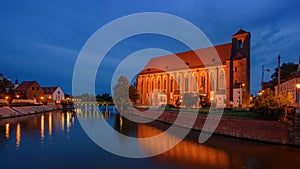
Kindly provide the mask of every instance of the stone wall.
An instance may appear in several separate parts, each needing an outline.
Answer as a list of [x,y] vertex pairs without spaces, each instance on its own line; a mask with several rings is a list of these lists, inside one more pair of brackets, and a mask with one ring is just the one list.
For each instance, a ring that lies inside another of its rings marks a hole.
[[59,108],[55,105],[40,105],[38,106],[31,106],[13,107],[1,107],[0,110],[0,119],[3,118],[13,117],[27,115],[37,113],[45,112],[54,110],[58,110]]
[[[214,133],[224,135],[247,139],[260,141],[274,143],[290,145],[300,145],[300,132],[298,132],[299,138],[298,142],[295,141],[294,130],[294,126],[282,122],[274,121],[270,121],[250,119],[234,118],[222,117],[219,124]],[[179,113],[173,112],[165,112],[159,116],[155,111],[151,112],[147,111],[149,112],[135,114],[140,116],[141,115],[148,118],[156,119],[155,117],[159,117],[157,120],[169,123],[173,123],[176,119]],[[204,124],[207,116],[198,115],[196,121],[193,126],[193,129],[198,130],[202,130]],[[191,121],[194,115],[186,113],[178,125],[185,126]]]

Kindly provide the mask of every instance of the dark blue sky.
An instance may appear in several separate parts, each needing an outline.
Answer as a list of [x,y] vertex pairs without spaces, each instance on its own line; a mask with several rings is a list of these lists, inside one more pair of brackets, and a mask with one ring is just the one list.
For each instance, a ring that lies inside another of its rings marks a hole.
[[[206,34],[213,44],[227,43],[231,41],[231,35],[238,31],[241,27],[252,34],[251,75],[251,93],[256,93],[260,87],[262,65],[272,70],[271,74],[266,72],[266,81],[270,76],[277,63],[277,54],[282,55],[282,62],[297,62],[300,55],[300,22],[300,3],[296,0],[281,0],[275,1],[269,0],[251,1],[241,0],[235,1],[191,0],[187,1],[177,0],[168,1],[164,0],[159,1],[147,0],[131,0],[117,1],[113,0],[81,1],[77,0],[69,1],[60,1],[56,0],[46,1],[33,0],[19,1],[0,1],[0,71],[7,77],[13,80],[17,78],[21,81],[26,80],[36,80],[43,86],[60,85],[66,93],[71,93],[73,67],[80,50],[91,35],[101,27],[113,20],[126,15],[139,12],[162,12],[176,15],[185,19],[196,25]],[[188,48],[169,38],[146,35],[128,39],[117,45],[106,57],[98,72],[98,78],[96,83],[97,93],[110,92],[110,73],[122,58],[137,50],[150,47],[162,48],[175,52],[184,51]]]

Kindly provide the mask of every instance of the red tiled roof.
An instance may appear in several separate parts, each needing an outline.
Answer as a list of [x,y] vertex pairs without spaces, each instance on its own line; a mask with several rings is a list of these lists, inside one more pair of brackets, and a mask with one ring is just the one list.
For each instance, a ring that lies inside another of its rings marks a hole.
[[53,94],[53,92],[59,87],[57,86],[53,87],[42,87],[43,91],[44,89],[44,94],[47,95]]
[[22,82],[15,90],[18,91],[24,91],[28,89],[30,87],[32,87],[30,86],[34,83],[38,83],[35,81],[26,81]]
[[[229,43],[228,44],[224,44],[216,46],[199,49],[170,55],[153,58],[148,62],[141,74],[154,73],[156,73],[166,71],[177,70],[191,68],[203,67],[208,66],[212,66],[218,64],[217,60],[218,56],[223,64],[230,59],[231,53],[232,45],[233,44]],[[202,60],[200,60],[199,56],[200,56]],[[205,63],[206,65],[202,64]]]

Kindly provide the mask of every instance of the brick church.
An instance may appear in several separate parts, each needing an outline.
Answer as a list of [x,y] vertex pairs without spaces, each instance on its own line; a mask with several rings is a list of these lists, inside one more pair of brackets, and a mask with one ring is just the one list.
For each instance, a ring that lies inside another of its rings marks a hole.
[[251,36],[250,33],[240,29],[236,34],[232,35],[232,41],[229,43],[219,45],[170,55],[152,58],[138,76],[136,80],[137,90],[139,91],[140,97],[138,101],[139,104],[144,105],[160,106],[162,104],[166,104],[181,105],[183,95],[187,93],[197,98],[200,104],[195,106],[206,106],[211,105],[215,107],[223,107],[249,108],[250,102],[250,40]]

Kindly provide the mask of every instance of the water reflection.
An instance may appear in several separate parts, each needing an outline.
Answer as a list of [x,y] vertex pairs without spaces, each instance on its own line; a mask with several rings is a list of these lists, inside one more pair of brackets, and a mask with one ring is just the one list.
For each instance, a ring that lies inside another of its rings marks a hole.
[[45,128],[44,125],[45,125],[44,122],[44,116],[42,113],[41,118],[41,138],[43,141],[45,136],[44,133]]
[[16,133],[16,148],[17,150],[20,146],[21,138],[21,130],[20,123],[17,124]]
[[[266,144],[250,141],[241,140],[219,136],[214,136],[208,140],[205,144],[198,144],[197,140],[199,136],[199,132],[193,131],[179,144],[170,150],[160,155],[151,158],[143,159],[130,159],[117,157],[103,150],[90,141],[84,133],[73,113],[52,112],[50,113],[40,114],[0,120],[0,146],[1,168],[41,168],[47,164],[48,168],[63,168],[52,162],[61,159],[65,159],[58,162],[63,163],[63,167],[68,166],[71,168],[82,168],[86,167],[93,168],[121,168],[120,165],[124,168],[203,168],[207,169],[212,168],[221,168],[225,169],[232,168],[280,168],[297,169],[300,165],[300,148]],[[158,122],[153,122],[145,124],[137,124],[116,113],[102,112],[97,111],[96,107],[92,108],[84,107],[76,110],[77,116],[83,118],[94,119],[107,122],[117,131],[125,135],[142,138],[155,136],[166,130],[170,125]],[[160,141],[145,144],[145,142],[137,142],[129,146],[136,146],[144,152],[150,152],[163,148],[176,139],[175,135],[166,134],[164,138]],[[113,137],[112,142],[116,142],[124,147],[129,144],[127,140],[123,140],[118,137]],[[15,159],[19,159],[32,162],[33,166],[24,166],[25,163],[14,163]],[[99,133],[104,132],[99,127]],[[139,167],[136,166],[137,162],[141,164]]]
[[5,128],[5,138],[8,139],[9,139],[10,133],[10,127],[9,123],[6,123]]
[[[184,140],[180,142],[180,143],[170,150],[155,158],[162,160],[167,160],[172,163],[177,163],[181,165],[185,165],[196,167],[202,167],[209,168],[213,167],[218,168],[223,168],[225,169],[230,168],[229,165],[230,162],[228,153],[222,150],[202,145],[194,141],[188,140]],[[141,148],[148,152],[156,151],[164,148],[169,143],[177,137],[169,134],[166,134],[162,140],[158,142],[154,142],[147,144],[144,142],[139,142]],[[145,138],[154,136],[159,134],[163,132],[163,131],[154,127],[146,125],[138,125],[137,130],[137,136]]]
[[49,120],[48,118],[49,124],[49,135],[51,138],[52,134],[52,112],[50,112],[49,115]]
[[[74,113],[69,112],[65,113],[59,112],[51,112],[49,113],[32,115],[13,118],[1,119],[0,122],[0,143],[2,142],[1,137],[5,138],[6,143],[9,147],[11,141],[13,141],[15,145],[14,146],[16,150],[20,149],[22,146],[22,137],[24,137],[24,132],[26,137],[28,136],[33,138],[37,138],[41,141],[41,145],[44,145],[47,141],[51,140],[54,133],[57,135],[61,133],[66,135],[71,129],[74,124],[75,118]],[[44,133],[48,131],[48,134]]]

